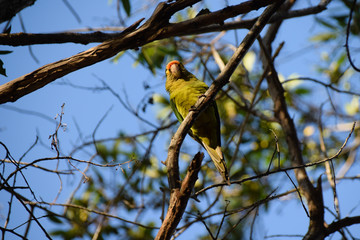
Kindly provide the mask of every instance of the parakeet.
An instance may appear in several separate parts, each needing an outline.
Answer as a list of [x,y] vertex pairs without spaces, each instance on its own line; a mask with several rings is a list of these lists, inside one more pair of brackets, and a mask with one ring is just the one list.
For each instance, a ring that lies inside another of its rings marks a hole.
[[[184,66],[179,61],[175,60],[168,63],[166,67],[166,82],[165,87],[170,96],[170,104],[179,122],[182,122],[189,112],[189,111],[195,104],[200,96],[204,94],[209,87],[203,82],[197,79],[193,74],[186,70]],[[204,147],[210,156],[215,166],[220,173],[226,183],[230,185],[230,182],[226,165],[221,148],[220,127],[220,119],[216,103],[214,100],[209,107],[200,114],[189,131],[189,135],[192,137]]]

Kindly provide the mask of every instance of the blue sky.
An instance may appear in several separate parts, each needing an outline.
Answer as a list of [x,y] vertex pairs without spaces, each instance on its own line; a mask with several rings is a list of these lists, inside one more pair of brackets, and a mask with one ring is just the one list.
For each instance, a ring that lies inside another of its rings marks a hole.
[[[55,152],[49,149],[50,143],[48,136],[54,132],[56,125],[56,121],[52,120],[61,110],[61,105],[65,102],[64,117],[63,122],[67,124],[67,130],[59,132],[61,143],[62,151],[66,153],[82,138],[89,138],[103,115],[110,109],[110,112],[96,133],[96,138],[116,136],[120,130],[125,128],[128,133],[135,134],[150,128],[142,123],[123,108],[112,95],[106,92],[80,90],[61,84],[65,81],[81,86],[93,87],[102,85],[97,78],[101,78],[115,90],[121,93],[125,90],[134,108],[140,102],[144,94],[154,92],[165,94],[163,73],[159,71],[155,77],[146,69],[139,65],[134,67],[133,60],[129,55],[125,54],[116,65],[109,60],[107,60],[72,73],[18,100],[14,103],[8,103],[0,107],[0,140],[6,144],[15,159],[19,159],[22,155],[34,142],[37,135],[42,143],[27,155],[27,160],[45,156],[55,156]],[[35,5],[22,11],[21,15],[28,33],[47,33],[64,31],[72,29],[80,29],[90,26],[105,26],[117,22],[117,16],[114,3],[110,1],[91,1],[85,0],[69,1],[82,19],[79,24],[61,0],[48,1],[44,0],[37,0]],[[286,41],[282,54],[277,61],[279,72],[285,76],[295,73],[299,73],[303,75],[314,76],[316,72],[311,66],[319,61],[319,56],[323,49],[314,47],[308,40],[311,35],[321,30],[318,26],[314,25],[312,16],[287,21],[282,28],[276,42]],[[68,57],[98,44],[83,45],[69,43],[67,44],[40,45],[32,46],[32,50],[40,63],[36,63],[30,55],[27,47],[15,47],[1,46],[0,50],[13,50],[11,54],[1,56],[8,77],[0,76],[1,84],[30,72],[43,65]],[[260,240],[264,235],[283,234],[304,234],[307,229],[308,220],[298,200],[290,201],[280,200],[275,203],[265,217],[255,223],[263,232],[257,233]],[[53,201],[59,190],[59,180],[53,175],[37,175],[39,170],[26,170],[28,180],[34,191],[47,201]],[[337,185],[340,197],[341,210],[344,217],[354,206],[353,198],[360,199],[360,192],[352,189],[359,189],[359,183],[349,180]],[[65,184],[58,202],[66,199],[72,189],[71,185],[77,182],[79,176],[68,180]],[[0,190],[0,215],[6,215],[8,195]],[[19,222],[26,221],[28,217],[17,203],[13,211],[14,215]],[[143,116],[156,124],[155,108],[149,108]],[[19,17],[15,17],[12,22],[12,32],[22,32]],[[15,111],[14,108],[43,113],[49,118],[45,118]],[[158,141],[157,152],[166,152],[166,139]],[[43,237],[41,231],[35,230],[30,233],[29,239],[38,239]],[[147,91],[142,88],[145,82],[154,87]],[[195,239],[188,233],[178,239]],[[131,24],[139,18],[138,15],[126,23]],[[358,164],[351,173],[359,172],[360,168]],[[141,1],[136,1],[134,11],[138,9]],[[144,17],[148,17],[151,9],[145,11]],[[4,218],[0,218],[0,224],[4,226]],[[355,227],[356,231],[360,236],[360,227]],[[0,147],[0,155],[3,159],[3,149]],[[319,89],[320,94],[325,94],[325,90]],[[290,189],[292,185],[287,185],[285,189]],[[358,207],[354,213],[360,214]],[[80,126],[81,135],[76,126]],[[324,193],[331,194],[331,190]],[[262,209],[260,214],[265,214]],[[50,167],[54,163],[48,163]]]

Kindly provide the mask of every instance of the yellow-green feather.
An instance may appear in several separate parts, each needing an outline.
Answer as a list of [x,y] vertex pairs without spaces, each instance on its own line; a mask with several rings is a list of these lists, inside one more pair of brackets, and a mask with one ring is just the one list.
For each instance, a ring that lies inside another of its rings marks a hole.
[[[225,181],[229,183],[228,175],[225,163],[221,149],[220,126],[220,120],[215,100],[209,107],[200,114],[194,123],[189,134],[206,149],[214,163],[214,164],[223,177]],[[182,65],[180,65],[181,77],[177,78],[171,75],[169,69],[167,72],[166,89],[170,95],[170,104],[178,120],[182,122],[191,108],[197,101],[200,96],[205,93],[208,87],[205,83],[199,80],[185,69]]]

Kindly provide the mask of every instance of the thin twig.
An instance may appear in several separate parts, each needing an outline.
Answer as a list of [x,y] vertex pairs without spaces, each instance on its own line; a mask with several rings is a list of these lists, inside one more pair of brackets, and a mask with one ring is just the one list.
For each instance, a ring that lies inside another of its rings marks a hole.
[[[32,46],[30,45],[28,45],[28,49],[31,56],[36,63],[39,64],[39,61],[35,55],[32,49]],[[20,22],[21,27],[24,33],[25,32],[26,34],[26,30],[24,22],[22,18],[22,16],[20,12],[18,14]]]
[[348,45],[349,40],[350,30],[352,18],[353,12],[356,6],[356,4],[357,0],[353,0],[353,3],[350,10],[349,18],[347,26],[346,35],[346,41],[345,45],[348,59],[350,63],[351,66],[358,72],[360,72],[360,68],[356,67],[351,58],[349,47],[349,43]]
[[[310,216],[304,203],[300,192],[298,188],[290,176],[287,171],[284,171],[287,176],[296,190],[296,191],[298,195],[303,208],[308,218],[310,218]],[[278,141],[278,138],[275,132],[273,131],[272,131],[275,137],[275,142],[277,155],[279,164],[279,169],[280,167],[280,149]]]
[[223,223],[224,223],[227,212],[227,209],[230,203],[230,201],[226,201],[226,203],[223,216],[221,220],[220,224],[218,228],[217,235],[216,233],[215,239],[218,239],[218,237],[222,228]]
[[[338,199],[336,187],[336,181],[335,170],[333,165],[333,161],[331,160],[332,161],[325,162],[326,175],[333,192],[334,206],[335,209],[337,214],[337,218],[340,219],[339,199]],[[328,155],[326,149],[324,137],[324,133],[322,121],[321,117],[322,115],[322,105],[321,104],[319,116],[319,121],[318,126],[319,124],[319,129],[320,135],[319,133],[320,143],[320,148],[323,153],[324,157],[328,157]]]
[[327,88],[329,88],[337,92],[346,94],[360,96],[360,93],[357,93],[352,91],[337,89],[339,88],[334,87],[332,83],[329,84],[325,83],[322,82],[316,79],[308,77],[296,77],[298,78],[293,78],[284,80],[282,83],[283,84],[285,84],[292,81],[298,81],[296,80],[305,81],[311,81],[322,85]]
[[81,19],[79,15],[67,0],[63,0],[63,1],[66,6],[76,19],[78,22],[79,23],[81,23]]
[[204,225],[212,240],[216,240],[217,238],[214,237],[210,229],[207,225],[205,221],[202,217],[200,212],[198,212],[198,216],[197,218],[200,222],[204,224]]
[[250,231],[250,240],[253,240],[253,236],[255,221],[259,211],[259,207],[260,206],[256,207],[256,210],[251,224]]
[[85,211],[94,213],[99,215],[108,217],[112,218],[128,223],[141,227],[148,229],[159,229],[158,227],[148,226],[135,222],[129,220],[113,215],[93,209],[87,208],[79,205],[71,204],[52,203],[44,202],[36,202],[28,201],[23,203],[30,205],[36,205],[34,206],[40,205],[59,206],[63,207],[74,208],[80,209]]
[[[33,214],[31,210],[27,208],[27,206],[25,204],[22,196],[16,192],[12,190],[8,191],[13,195],[14,195],[24,208],[29,214],[32,218],[37,224],[40,228],[47,238],[51,240],[52,239],[46,230],[38,220]],[[0,173],[0,177],[4,183],[7,187],[10,187],[6,180],[5,180],[1,174]]]

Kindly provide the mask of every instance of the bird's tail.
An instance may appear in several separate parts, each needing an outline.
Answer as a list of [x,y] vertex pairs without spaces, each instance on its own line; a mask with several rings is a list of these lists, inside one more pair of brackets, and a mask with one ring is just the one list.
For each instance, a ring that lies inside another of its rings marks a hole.
[[216,149],[211,148],[211,147],[204,143],[203,144],[203,145],[209,154],[215,166],[220,173],[224,180],[228,185],[230,185],[230,181],[229,177],[228,172],[221,148],[220,146],[217,146]]

